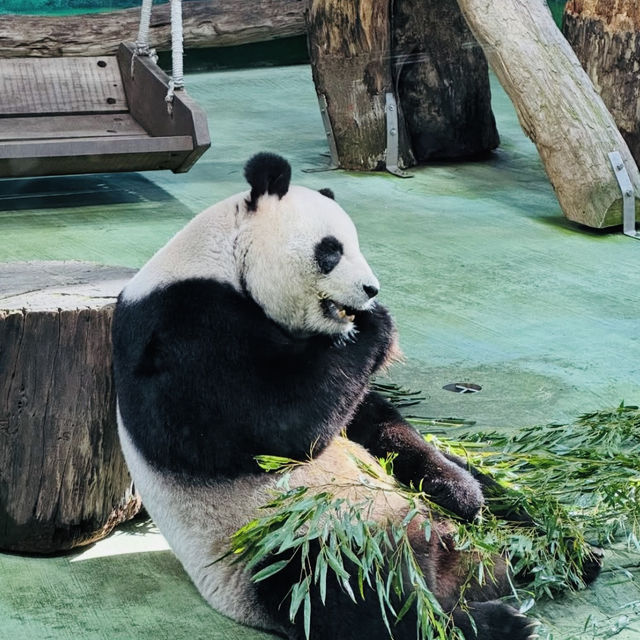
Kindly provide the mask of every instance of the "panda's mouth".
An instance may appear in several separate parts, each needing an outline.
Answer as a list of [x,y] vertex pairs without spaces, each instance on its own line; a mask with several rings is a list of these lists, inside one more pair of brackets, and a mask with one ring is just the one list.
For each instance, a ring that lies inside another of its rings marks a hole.
[[343,323],[349,323],[355,321],[355,314],[356,310],[341,304],[321,294],[319,294],[321,308],[325,317]]

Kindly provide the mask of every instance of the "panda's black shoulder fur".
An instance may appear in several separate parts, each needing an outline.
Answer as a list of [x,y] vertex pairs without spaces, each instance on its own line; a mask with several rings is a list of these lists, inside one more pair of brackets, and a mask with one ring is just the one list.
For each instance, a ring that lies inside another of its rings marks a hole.
[[393,325],[387,312],[380,306],[356,316],[358,332],[354,340],[339,345],[329,336],[295,337],[268,318],[260,307],[227,284],[208,279],[191,279],[163,287],[136,301],[118,300],[113,324],[114,370],[120,411],[127,431],[146,460],[158,468],[201,478],[228,477],[259,471],[254,456],[263,454],[278,455],[300,460],[320,451],[349,421],[365,393],[369,377],[389,349]]
[[262,152],[253,156],[246,164],[244,170],[245,178],[252,188],[247,205],[249,211],[256,211],[258,198],[264,194],[277,195],[280,199],[288,192],[291,176],[291,166],[285,159],[278,155],[266,152]]

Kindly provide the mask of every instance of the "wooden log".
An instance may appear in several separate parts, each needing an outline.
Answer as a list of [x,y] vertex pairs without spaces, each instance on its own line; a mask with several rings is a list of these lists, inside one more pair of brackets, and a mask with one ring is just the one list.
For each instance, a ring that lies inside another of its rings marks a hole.
[[476,156],[496,148],[500,142],[492,111],[487,62],[483,52],[466,24],[456,0],[396,0],[393,4],[392,31],[392,69],[399,100],[408,130],[412,150],[417,162],[423,162],[433,159],[452,159]]
[[636,216],[640,218],[640,174],[633,158],[613,119],[570,46],[556,25],[544,0],[458,0],[463,13],[476,38],[482,46],[489,62],[514,104],[523,129],[536,145],[563,212],[569,219],[591,227],[601,228],[620,224],[622,219],[622,195],[610,163],[608,152],[619,151],[628,170],[636,195]]
[[[384,168],[386,157],[386,130],[385,93],[392,91],[389,2],[385,0],[311,0],[307,17],[308,39],[313,78],[318,94],[325,96],[336,144],[340,166],[347,169],[372,170]],[[413,161],[403,123],[400,117],[399,166],[409,166]]]
[[112,380],[110,327],[115,298],[134,271],[75,262],[33,262],[0,264],[0,549],[23,552],[52,553],[95,541],[105,535],[117,524],[134,516],[140,508],[140,499],[131,492],[131,481],[120,449],[115,418],[115,394]]
[[[134,8],[104,13],[62,16],[3,15],[0,21],[0,57],[96,56],[114,54],[122,41],[134,41],[137,37],[140,9]],[[183,3],[184,46],[190,48],[238,45],[300,35],[305,32],[304,12],[307,4],[306,0],[208,0],[197,0]],[[153,6],[150,33],[151,45],[158,50],[170,50],[170,5]]]
[[570,0],[566,5],[563,17],[562,31],[615,120],[637,163],[640,163],[640,3],[636,0],[612,0],[605,2],[598,0]]

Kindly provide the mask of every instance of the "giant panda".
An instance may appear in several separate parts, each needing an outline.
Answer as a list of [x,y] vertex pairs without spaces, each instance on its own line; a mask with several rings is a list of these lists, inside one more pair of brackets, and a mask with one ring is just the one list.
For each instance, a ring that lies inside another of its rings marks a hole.
[[[356,459],[377,468],[377,457],[395,452],[394,474],[402,483],[420,485],[441,505],[465,519],[473,519],[484,502],[481,484],[459,459],[446,456],[425,442],[385,399],[368,389],[370,377],[396,354],[396,331],[388,311],[376,301],[380,284],[360,251],[355,225],[329,192],[290,185],[291,168],[286,159],[264,152],[250,159],[244,169],[250,188],[201,212],[147,263],[124,288],[117,303],[113,323],[114,371],[118,402],[118,429],[127,464],[146,508],[204,598],[221,614],[292,640],[304,638],[301,616],[290,622],[286,594],[297,578],[295,561],[269,579],[255,583],[242,565],[219,560],[226,552],[231,534],[252,519],[270,498],[278,478],[259,469],[254,456],[267,454],[305,461],[292,472],[290,486],[336,486],[336,492],[372,492],[375,516],[382,522],[407,515],[408,502],[381,469],[370,490],[360,481],[362,470]],[[469,611],[456,610],[466,557],[447,544],[448,523],[433,522],[440,532],[428,540],[418,526],[410,535],[429,587],[469,640],[525,640],[534,636],[535,623],[498,599],[510,592],[506,572],[498,570],[495,582],[469,587]],[[375,592],[356,605],[337,583],[329,583],[325,606],[313,595],[310,639],[388,639]],[[409,614],[393,629],[396,640],[416,638],[415,614]]]

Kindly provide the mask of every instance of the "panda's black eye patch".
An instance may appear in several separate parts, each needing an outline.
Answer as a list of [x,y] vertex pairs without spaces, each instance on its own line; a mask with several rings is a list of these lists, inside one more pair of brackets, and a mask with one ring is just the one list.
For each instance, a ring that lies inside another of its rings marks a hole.
[[321,273],[326,274],[330,273],[339,262],[343,254],[343,244],[333,236],[326,236],[315,246],[315,258]]

